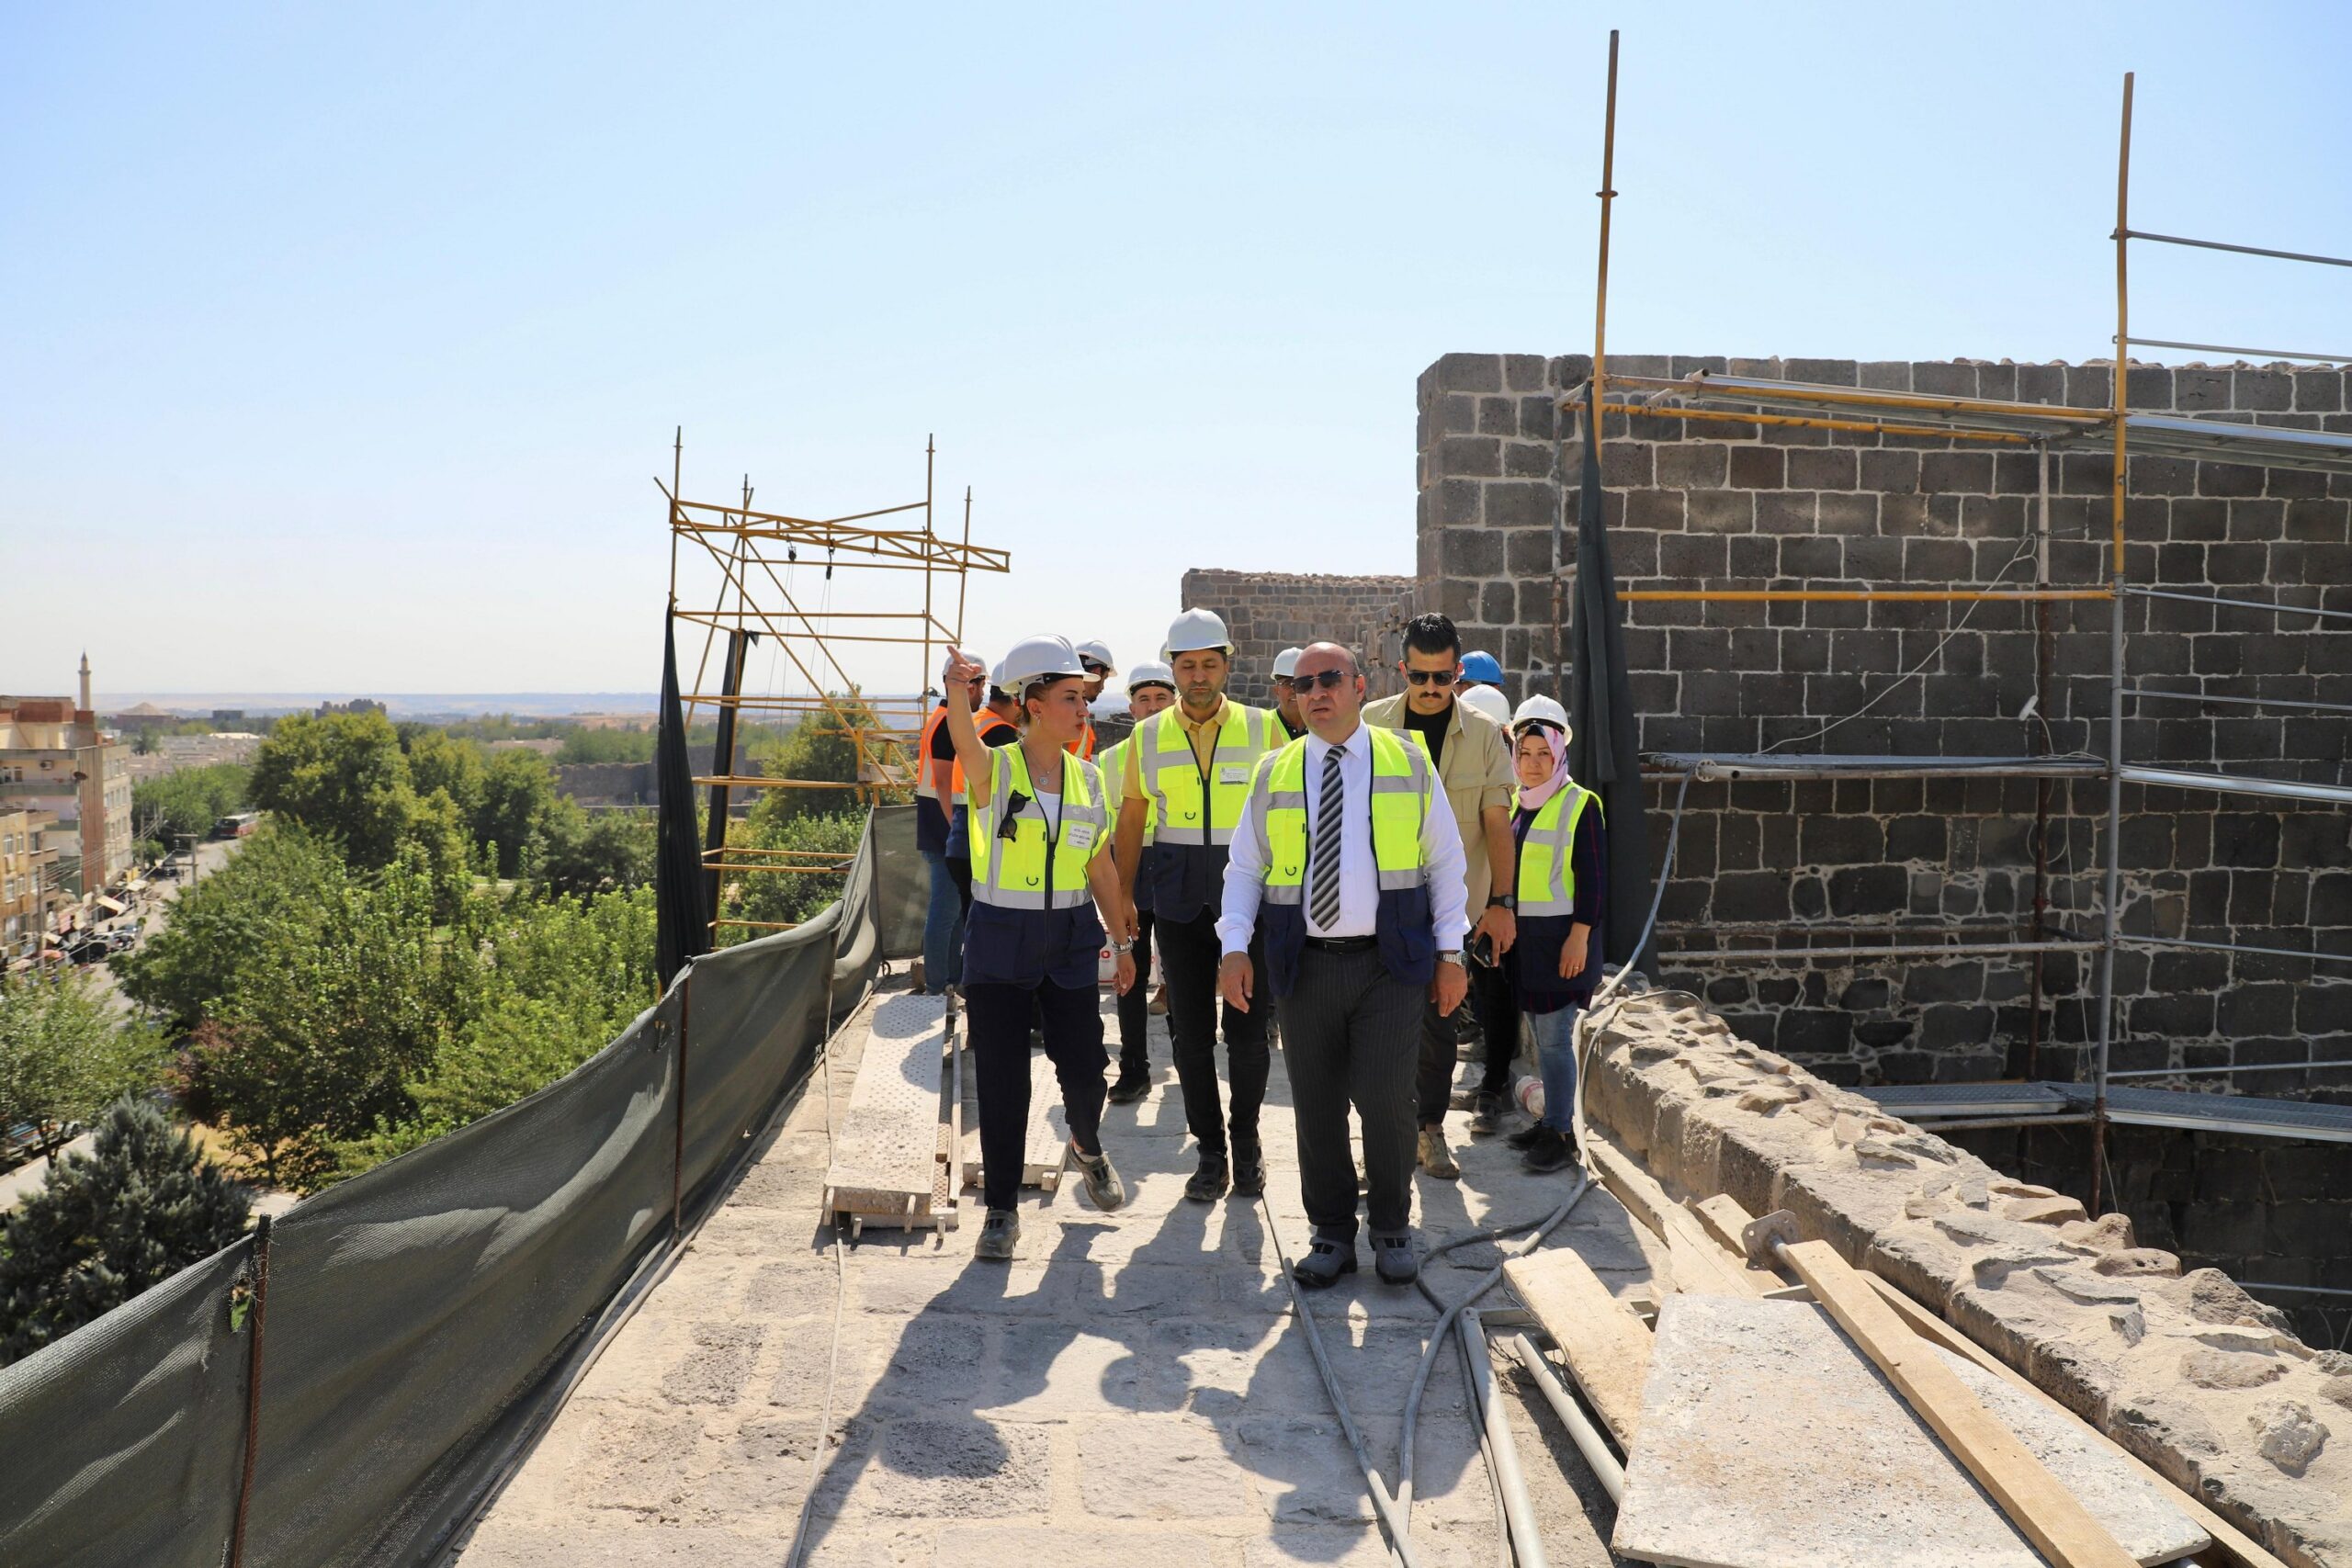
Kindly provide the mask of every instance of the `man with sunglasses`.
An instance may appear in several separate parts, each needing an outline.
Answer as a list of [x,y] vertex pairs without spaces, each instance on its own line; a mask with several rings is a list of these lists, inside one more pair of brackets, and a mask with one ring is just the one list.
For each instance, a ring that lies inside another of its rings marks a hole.
[[1293,647],[1278,652],[1272,668],[1272,684],[1275,698],[1275,713],[1289,739],[1295,739],[1306,733],[1306,727],[1300,712],[1298,696],[1294,688],[1293,680],[1303,649]]
[[[1456,698],[1464,665],[1459,633],[1449,616],[1432,614],[1412,618],[1404,629],[1403,692],[1364,705],[1363,721],[1374,727],[1410,731],[1434,761],[1463,844],[1466,905],[1478,917],[1468,940],[1473,998],[1484,1033],[1485,1064],[1470,1122],[1473,1133],[1495,1131],[1505,1110],[1520,1022],[1513,995],[1498,962],[1515,939],[1514,876],[1518,859],[1510,824],[1514,773],[1504,728]],[[1456,1053],[1453,1023],[1432,1004],[1422,1016],[1418,1087],[1418,1163],[1431,1177],[1457,1179],[1461,1170],[1446,1145],[1442,1125],[1450,1102]]]
[[1107,644],[1101,639],[1089,639],[1075,645],[1084,674],[1082,695],[1089,707],[1089,713],[1080,738],[1069,748],[1082,760],[1094,760],[1097,752],[1097,736],[1091,715],[1091,706],[1102,695],[1110,676],[1115,672],[1114,664]]

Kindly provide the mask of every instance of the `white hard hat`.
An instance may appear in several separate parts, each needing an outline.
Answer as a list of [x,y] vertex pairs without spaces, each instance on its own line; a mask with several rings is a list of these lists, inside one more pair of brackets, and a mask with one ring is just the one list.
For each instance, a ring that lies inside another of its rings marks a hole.
[[1538,694],[1528,697],[1520,705],[1511,720],[1511,728],[1515,731],[1529,722],[1541,722],[1558,728],[1565,735],[1572,733],[1567,715],[1561,704],[1552,697]]
[[1106,643],[1100,639],[1088,639],[1074,644],[1075,651],[1082,659],[1090,659],[1104,666],[1107,671],[1116,673],[1115,662]]
[[1215,612],[1198,609],[1187,609],[1171,623],[1167,641],[1162,649],[1163,658],[1171,660],[1178,653],[1215,649],[1230,655],[1233,650],[1225,623]]
[[1302,648],[1293,647],[1283,649],[1274,659],[1272,669],[1272,678],[1286,679],[1294,675],[1298,662],[1304,651]]
[[1028,687],[1036,682],[1063,677],[1083,677],[1084,671],[1078,652],[1064,637],[1043,635],[1020,639],[1009,651],[999,667],[998,686],[1024,697]]
[[1173,672],[1167,663],[1155,660],[1138,660],[1126,672],[1125,688],[1131,694],[1145,685],[1157,683],[1174,689]]
[[1503,694],[1496,687],[1485,685],[1464,687],[1459,694],[1458,699],[1463,705],[1494,720],[1498,725],[1508,728],[1511,722],[1510,709]]

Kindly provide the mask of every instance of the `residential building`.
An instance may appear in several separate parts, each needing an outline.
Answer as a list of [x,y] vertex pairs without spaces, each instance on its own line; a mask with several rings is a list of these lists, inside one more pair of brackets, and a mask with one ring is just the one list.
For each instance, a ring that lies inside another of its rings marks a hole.
[[85,654],[81,668],[81,699],[0,697],[0,810],[48,813],[56,822],[44,835],[50,845],[63,840],[71,853],[59,856],[58,871],[65,891],[76,896],[93,895],[129,874],[133,856],[130,750],[113,733],[100,729],[90,702],[90,669]]
[[56,849],[43,844],[43,830],[54,826],[54,818],[45,811],[0,807],[0,961],[32,953],[47,927],[49,908],[61,896],[49,884],[49,871],[59,856]]

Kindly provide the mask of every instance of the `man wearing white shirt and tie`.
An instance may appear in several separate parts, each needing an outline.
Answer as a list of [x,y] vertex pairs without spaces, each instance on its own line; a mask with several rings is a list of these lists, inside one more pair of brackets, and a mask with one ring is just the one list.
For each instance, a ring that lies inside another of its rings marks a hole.
[[1262,919],[1268,983],[1281,1000],[1284,1046],[1297,1131],[1302,1197],[1316,1235],[1294,1272],[1303,1284],[1324,1287],[1356,1269],[1357,1194],[1347,1114],[1351,1101],[1363,1123],[1367,1212],[1376,1269],[1384,1281],[1408,1284],[1419,1272],[1410,1234],[1410,1178],[1416,1156],[1415,1082],[1420,1013],[1428,998],[1450,1014],[1467,989],[1461,949],[1468,926],[1463,846],[1427,753],[1393,731],[1370,728],[1360,720],[1365,682],[1354,655],[1336,644],[1316,643],[1301,652],[1292,682],[1309,733],[1260,760],[1231,846],[1217,930],[1223,956],[1218,983],[1228,1006],[1253,1006],[1250,939]]

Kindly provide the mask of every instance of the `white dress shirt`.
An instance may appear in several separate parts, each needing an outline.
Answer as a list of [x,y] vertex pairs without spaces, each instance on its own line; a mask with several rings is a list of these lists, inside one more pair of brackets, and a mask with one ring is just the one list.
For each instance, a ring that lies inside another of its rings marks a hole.
[[[1339,750],[1343,788],[1340,909],[1328,929],[1311,912],[1312,864],[1302,895],[1308,933],[1321,938],[1374,935],[1379,890],[1371,837],[1371,743],[1369,729],[1361,723],[1338,748],[1311,733],[1306,737],[1303,786],[1310,852],[1318,818],[1325,756]],[[1464,859],[1459,829],[1430,770],[1434,808],[1422,813],[1420,846],[1430,897],[1436,949],[1460,950],[1468,931]],[[1236,827],[1225,875],[1222,908],[1216,928],[1224,953],[1246,953],[1256,923],[1266,873],[1255,818],[1259,803],[1253,791]]]

